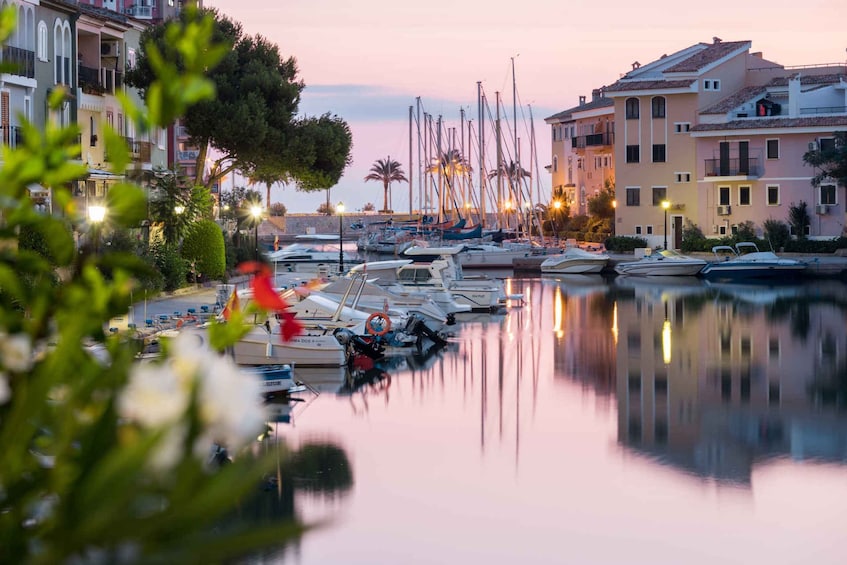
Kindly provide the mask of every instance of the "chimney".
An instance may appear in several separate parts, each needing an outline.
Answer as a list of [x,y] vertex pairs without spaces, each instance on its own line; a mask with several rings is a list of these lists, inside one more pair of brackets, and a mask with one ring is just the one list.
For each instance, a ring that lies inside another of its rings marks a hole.
[[582,95],[583,96],[579,96],[579,106],[585,105],[586,103],[586,96]]
[[761,52],[755,52],[751,53],[751,56],[763,59],[763,52],[759,51]]
[[602,89],[593,89],[592,92],[592,102],[596,102],[604,97],[604,94]]
[[640,68],[641,64],[637,61],[636,61],[632,63],[632,70],[636,70],[636,69]]
[[788,113],[790,118],[795,118],[800,117],[800,108],[801,86],[800,73],[798,73],[789,78],[788,83]]
[[714,44],[718,44],[722,42],[722,40],[720,37],[714,36],[713,38],[713,42]]

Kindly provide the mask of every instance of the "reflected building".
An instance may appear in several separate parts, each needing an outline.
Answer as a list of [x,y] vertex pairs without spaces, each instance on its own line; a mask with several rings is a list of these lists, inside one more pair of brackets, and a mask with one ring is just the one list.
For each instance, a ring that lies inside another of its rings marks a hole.
[[620,441],[638,451],[701,476],[744,483],[749,482],[755,460],[777,456],[840,462],[847,459],[847,420],[821,407],[813,392],[814,384],[833,377],[847,350],[847,340],[844,336],[845,310],[838,300],[844,284],[834,282],[832,299],[820,295],[825,285],[770,288],[746,285],[701,286],[696,293],[648,292],[621,293],[617,298],[620,338],[617,345],[617,393]]

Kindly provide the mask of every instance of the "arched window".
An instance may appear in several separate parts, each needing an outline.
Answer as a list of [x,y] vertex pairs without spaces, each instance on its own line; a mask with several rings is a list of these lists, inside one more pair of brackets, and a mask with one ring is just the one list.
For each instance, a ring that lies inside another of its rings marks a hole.
[[638,98],[628,98],[625,103],[625,115],[626,119],[639,119],[639,102]]
[[652,98],[651,105],[653,118],[665,118],[666,114],[666,104],[665,97],[657,96]]
[[37,56],[39,60],[44,62],[48,61],[48,29],[46,24],[44,21],[40,21],[38,25],[37,44]]

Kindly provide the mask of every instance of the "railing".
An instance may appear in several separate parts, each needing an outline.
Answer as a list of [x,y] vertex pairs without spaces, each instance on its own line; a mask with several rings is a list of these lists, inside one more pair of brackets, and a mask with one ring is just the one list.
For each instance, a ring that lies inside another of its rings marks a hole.
[[2,136],[2,143],[11,148],[15,148],[24,143],[23,136],[23,128],[16,126],[6,125],[4,126],[0,126],[0,136]]
[[102,82],[106,93],[113,94],[121,89],[122,85],[122,72],[107,68],[102,68],[101,70],[103,75]]
[[135,5],[125,9],[125,13],[130,16],[140,19],[151,19],[153,16],[153,6],[148,6]]
[[184,151],[176,151],[178,161],[195,161],[199,154],[199,150],[188,150]]
[[572,148],[583,148],[593,146],[609,146],[614,145],[614,132],[608,132],[604,133],[600,133],[581,136],[572,137]]
[[818,107],[800,108],[800,114],[803,115],[826,114],[840,114],[847,113],[847,106],[831,106],[829,107]]
[[10,73],[33,79],[35,76],[35,52],[17,47],[7,46],[2,47],[2,62],[13,65],[15,70]]
[[81,65],[78,67],[79,87],[87,94],[102,95],[105,91],[101,81],[100,69],[87,67]]
[[724,159],[705,159],[705,176],[759,176],[758,158],[750,157],[745,159],[736,158]]
[[130,155],[133,161],[140,162],[150,162],[152,144],[148,141],[138,141],[131,138],[125,138],[126,141],[129,148]]

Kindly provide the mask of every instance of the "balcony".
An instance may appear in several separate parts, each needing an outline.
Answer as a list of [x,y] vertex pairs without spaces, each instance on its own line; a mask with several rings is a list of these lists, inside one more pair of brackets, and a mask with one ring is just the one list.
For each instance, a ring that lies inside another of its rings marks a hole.
[[125,138],[127,143],[132,161],[145,163],[150,162],[152,143],[148,141],[142,141],[134,140],[131,138]]
[[814,107],[800,108],[800,115],[804,115],[835,114],[843,114],[847,113],[847,106],[831,106],[829,107]]
[[105,93],[105,89],[101,81],[100,69],[87,67],[80,65],[78,69],[79,85],[80,89],[86,94],[98,95],[102,95]]
[[614,145],[614,132],[607,132],[605,133],[600,133],[574,137],[572,139],[572,147],[579,149],[589,147],[606,146],[610,146]]
[[148,6],[135,5],[125,9],[125,14],[138,19],[153,19],[153,6]]
[[758,159],[754,157],[747,158],[711,159],[705,159],[705,177],[736,177],[757,178],[761,175],[759,167]]
[[35,53],[18,47],[4,46],[2,49],[2,62],[7,65],[12,65],[15,69],[8,72],[11,74],[22,76],[29,78],[35,78]]
[[23,136],[23,128],[16,126],[6,125],[4,126],[0,126],[0,132],[2,132],[2,144],[13,149],[24,143]]
[[183,151],[177,151],[176,153],[178,162],[182,162],[191,161],[191,162],[196,161],[199,154],[199,150],[187,150]]

